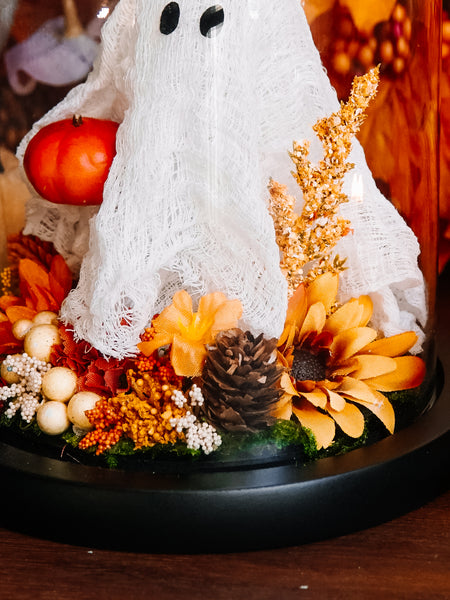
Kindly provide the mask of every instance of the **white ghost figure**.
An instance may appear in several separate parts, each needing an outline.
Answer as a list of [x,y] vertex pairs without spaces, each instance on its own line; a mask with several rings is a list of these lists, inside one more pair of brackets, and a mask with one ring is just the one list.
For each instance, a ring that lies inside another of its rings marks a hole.
[[[101,52],[86,83],[72,90],[64,100],[36,124],[19,149],[21,155],[30,137],[42,126],[75,113],[120,121],[116,155],[104,191],[104,200],[96,216],[94,208],[58,207],[36,197],[30,204],[26,231],[52,240],[74,267],[82,259],[79,283],[63,304],[62,317],[73,326],[77,337],[87,340],[104,354],[120,357],[133,354],[140,335],[154,314],[169,304],[175,291],[185,288],[195,297],[218,290],[243,302],[245,326],[272,337],[281,333],[286,311],[286,283],[279,269],[279,254],[267,206],[269,177],[288,184],[292,166],[288,153],[294,140],[313,139],[312,124],[339,108],[337,99],[323,68],[299,0],[221,0],[220,6],[210,4],[210,0],[121,0],[104,28]],[[356,144],[351,157],[363,186],[363,196],[343,206],[342,215],[351,219],[354,232],[339,243],[338,253],[347,257],[348,269],[342,277],[341,299],[369,292],[375,300],[374,323],[390,335],[411,328],[426,318],[422,275],[417,266],[418,242],[391,204],[378,192],[364,158],[362,149]],[[353,174],[345,182],[350,195]]]

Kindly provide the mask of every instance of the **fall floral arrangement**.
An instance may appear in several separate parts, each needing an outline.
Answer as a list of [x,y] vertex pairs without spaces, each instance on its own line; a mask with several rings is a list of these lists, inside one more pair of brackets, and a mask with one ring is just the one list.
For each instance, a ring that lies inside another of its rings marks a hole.
[[301,214],[295,213],[295,200],[284,185],[271,180],[269,207],[281,256],[281,268],[287,279],[290,298],[284,330],[279,339],[267,339],[238,327],[242,312],[240,299],[229,299],[219,291],[202,296],[195,311],[191,296],[184,289],[174,294],[172,303],[154,318],[141,337],[135,356],[121,360],[104,357],[87,343],[75,340],[70,328],[58,320],[59,309],[72,286],[72,274],[50,243],[19,234],[9,241],[10,266],[1,273],[0,322],[0,352],[2,356],[0,398],[0,425],[52,436],[82,452],[105,456],[167,450],[182,454],[199,455],[223,452],[231,440],[253,440],[297,447],[304,452],[298,457],[317,457],[322,452],[333,452],[366,442],[369,416],[373,414],[390,434],[395,428],[395,393],[420,387],[426,371],[422,358],[408,354],[418,339],[412,331],[385,338],[370,326],[373,304],[367,295],[340,304],[336,301],[340,276],[346,261],[334,253],[335,244],[351,231],[351,224],[339,215],[339,206],[348,200],[342,189],[344,176],[352,167],[348,159],[352,139],[361,126],[367,106],[377,91],[378,73],[376,68],[354,82],[349,101],[334,114],[317,122],[314,129],[324,148],[323,160],[315,166],[308,159],[308,143],[295,143],[291,155],[296,170],[294,176],[303,193],[304,202]]

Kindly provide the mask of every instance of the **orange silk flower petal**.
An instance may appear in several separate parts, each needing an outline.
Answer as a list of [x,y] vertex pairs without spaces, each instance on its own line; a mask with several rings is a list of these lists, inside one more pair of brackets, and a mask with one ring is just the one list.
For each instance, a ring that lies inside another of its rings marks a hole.
[[290,420],[293,412],[292,407],[292,397],[288,394],[284,394],[276,405],[274,410],[273,410],[272,414],[276,419]]
[[328,399],[327,395],[319,389],[315,389],[314,391],[310,392],[301,392],[301,397],[304,398],[313,405],[320,408],[324,409],[326,407]]
[[389,337],[376,340],[372,342],[360,351],[365,354],[373,354],[382,355],[390,357],[395,357],[403,355],[413,347],[417,341],[417,336],[413,331],[408,331],[403,333]]
[[362,309],[362,315],[359,321],[358,325],[361,327],[365,327],[369,322],[372,316],[373,310],[373,303],[371,297],[366,295],[358,297],[358,301]]
[[288,307],[284,329],[278,341],[278,346],[285,344],[288,348],[292,346],[297,333],[299,331],[304,320],[308,309],[306,292],[304,284],[300,284],[288,302]]
[[293,407],[293,411],[303,426],[311,430],[315,437],[316,441],[317,449],[326,448],[330,446],[333,441],[335,434],[335,423],[332,418],[318,411],[318,410],[305,400],[295,401]]
[[325,309],[326,313],[328,313],[335,302],[338,290],[339,280],[339,275],[327,272],[319,276],[307,286],[307,291],[308,305],[310,306],[318,302],[322,303]]
[[197,377],[201,375],[203,365],[206,355],[206,350],[205,346],[202,342],[196,343],[188,342],[180,336],[175,335],[172,344],[170,356],[172,365],[175,372],[178,376]]
[[346,402],[345,398],[339,394],[329,389],[325,388],[324,390],[327,395],[329,400],[329,404],[333,410],[337,411],[341,411],[345,409]]
[[360,399],[370,403],[376,403],[376,397],[373,389],[365,382],[349,377],[344,377],[338,388],[336,390],[337,393],[340,393],[347,397],[351,399]]
[[137,347],[144,355],[149,356],[156,350],[171,343],[173,338],[173,335],[162,333],[160,334],[155,334],[151,340],[139,343]]
[[340,331],[354,327],[359,325],[359,322],[362,316],[362,308],[357,299],[352,299],[337,309],[327,320],[323,330],[329,332],[334,335],[337,335]]
[[332,353],[333,359],[336,363],[347,360],[376,338],[377,333],[374,329],[366,327],[353,327],[353,328],[342,331],[335,336],[330,348]]
[[178,333],[181,324],[181,326],[187,327],[191,321],[193,316],[192,304],[192,300],[190,296],[184,289],[175,293],[173,297],[172,304],[163,309],[160,315],[153,320],[152,324],[156,332],[160,333],[161,332],[172,334]]
[[371,318],[373,310],[373,305],[369,296],[362,296],[356,299],[353,299],[347,302],[335,311],[328,319],[324,327],[324,331],[327,331],[336,336],[340,331],[355,327],[365,327]]
[[387,374],[396,370],[397,365],[394,359],[389,357],[378,355],[356,355],[351,359],[354,369],[351,373],[352,377],[361,380],[365,380]]
[[343,362],[337,367],[333,366],[332,370],[332,374],[333,378],[342,377],[347,376],[353,373],[357,368],[357,364],[353,356],[348,360]]
[[395,425],[395,412],[389,400],[381,393],[374,391],[374,395],[376,399],[376,403],[366,402],[360,399],[353,398],[351,402],[355,402],[371,411],[385,426],[390,433],[394,433]]
[[19,261],[19,275],[21,282],[30,287],[36,286],[48,289],[49,287],[49,281],[48,272],[42,267],[30,259],[25,258]]
[[243,310],[241,302],[238,300],[225,300],[217,309],[214,316],[214,321],[211,329],[214,338],[217,333],[236,327],[237,323],[242,316]]
[[358,438],[363,434],[364,428],[364,418],[360,410],[355,406],[347,402],[343,410],[337,411],[332,409],[331,407],[327,407],[327,411],[334,420],[337,423],[344,433],[354,438]]
[[25,306],[12,306],[6,309],[6,314],[11,323],[15,323],[17,321],[21,319],[31,320],[36,316],[36,311],[32,309]]
[[22,304],[23,300],[20,298],[16,296],[10,295],[5,295],[0,297],[0,309],[4,311],[9,307],[11,306],[18,305]]
[[216,313],[219,307],[228,301],[226,296],[220,292],[214,292],[201,297],[199,301],[198,308],[198,314],[202,319],[209,318]]
[[392,359],[396,362],[397,368],[393,372],[366,380],[366,383],[377,390],[386,392],[404,390],[414,388],[422,384],[425,374],[425,363],[421,358],[414,356],[405,356]]
[[324,306],[322,303],[319,302],[312,305],[309,309],[306,315],[302,326],[300,330],[299,339],[303,339],[305,337],[309,334],[315,332],[321,332],[325,324],[326,320],[326,314]]

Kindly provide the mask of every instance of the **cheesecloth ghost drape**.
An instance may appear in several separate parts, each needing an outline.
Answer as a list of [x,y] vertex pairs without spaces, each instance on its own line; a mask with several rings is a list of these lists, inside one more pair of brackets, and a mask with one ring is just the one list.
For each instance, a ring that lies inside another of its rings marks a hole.
[[[50,122],[76,114],[120,121],[116,156],[107,180],[101,209],[57,206],[35,197],[30,203],[26,231],[53,241],[75,271],[81,262],[79,283],[63,304],[62,318],[73,325],[77,337],[85,339],[105,354],[120,357],[134,353],[139,336],[154,314],[169,304],[175,291],[184,287],[196,298],[208,292],[222,291],[230,298],[239,298],[243,305],[245,326],[272,337],[281,333],[286,311],[286,284],[279,268],[279,254],[267,206],[269,177],[286,184],[301,199],[290,172],[292,166],[288,153],[294,140],[313,139],[312,124],[339,108],[336,96],[323,69],[299,0],[222,0],[224,24],[206,37],[200,32],[200,18],[211,5],[210,0],[179,0],[180,16],[177,28],[168,36],[160,32],[160,22],[167,0],[121,0],[105,26],[101,51],[88,81],[71,91],[65,99],[36,124],[19,149],[21,156],[31,135]],[[347,256],[347,269],[341,278],[341,299],[369,292],[375,301],[374,321],[387,335],[415,327],[426,318],[422,276],[417,266],[418,242],[392,206],[377,190],[358,143],[350,156],[357,168],[347,176],[346,191],[350,194],[355,172],[363,181],[363,198],[344,205],[342,215],[351,219],[354,232],[339,243],[339,256]],[[312,157],[320,158],[320,148],[312,148]]]

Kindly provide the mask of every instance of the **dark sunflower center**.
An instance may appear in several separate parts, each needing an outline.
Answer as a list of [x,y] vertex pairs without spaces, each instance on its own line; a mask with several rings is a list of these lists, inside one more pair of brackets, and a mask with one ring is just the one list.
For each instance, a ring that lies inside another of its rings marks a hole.
[[326,379],[326,366],[322,358],[306,350],[300,349],[296,349],[294,352],[294,357],[291,374],[298,381],[303,381],[307,380],[320,381]]

